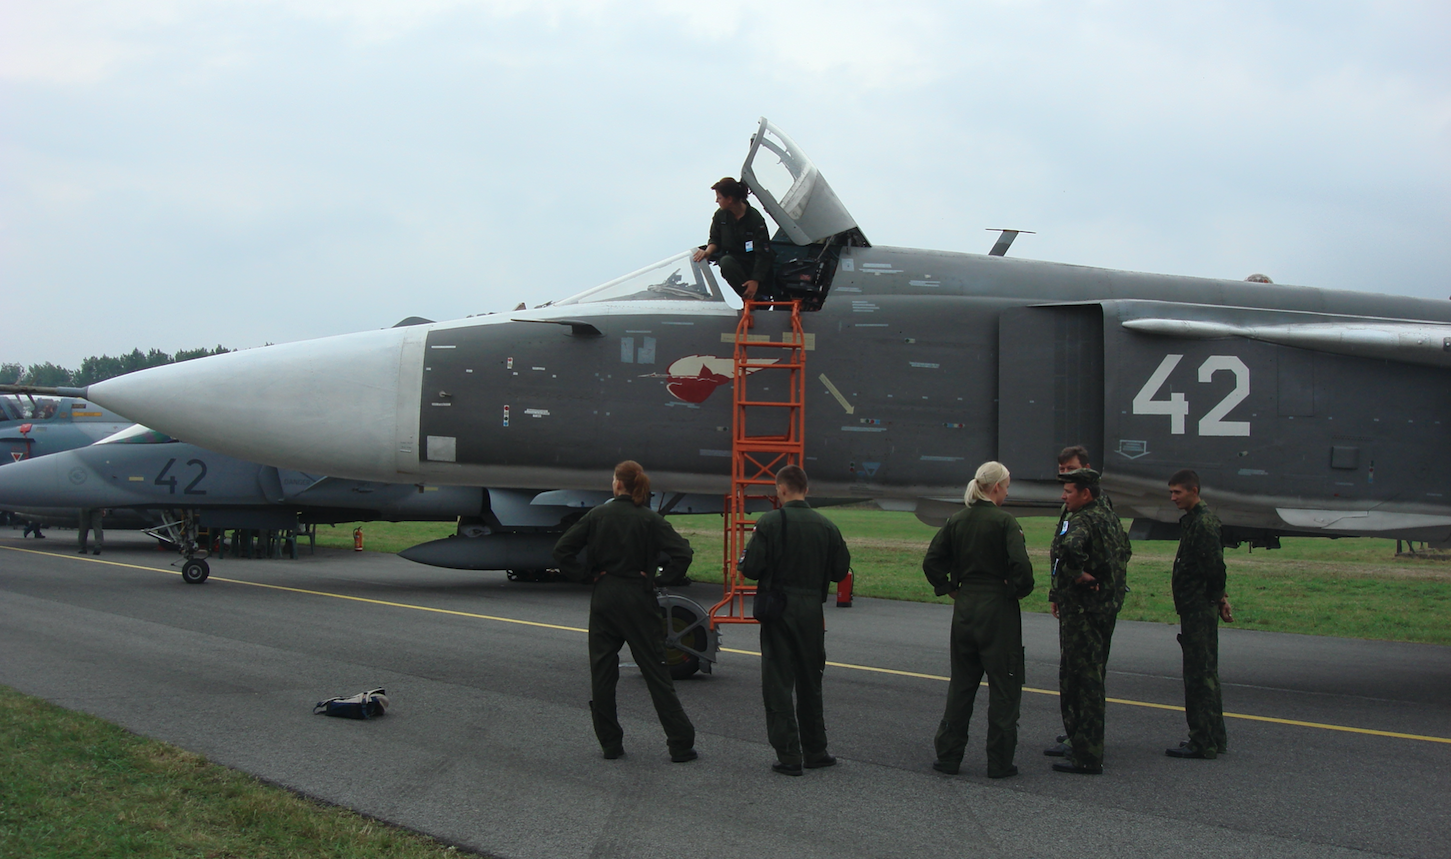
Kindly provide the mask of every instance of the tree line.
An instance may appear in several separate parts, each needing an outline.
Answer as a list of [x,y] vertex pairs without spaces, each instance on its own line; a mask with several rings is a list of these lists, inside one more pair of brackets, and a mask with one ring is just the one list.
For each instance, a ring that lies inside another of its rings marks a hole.
[[63,386],[82,387],[135,371],[233,351],[219,345],[213,348],[180,350],[173,354],[152,348],[143,354],[138,348],[117,357],[107,355],[86,357],[78,369],[73,370],[48,362],[26,366],[19,363],[0,363],[0,383],[42,386],[46,387]]

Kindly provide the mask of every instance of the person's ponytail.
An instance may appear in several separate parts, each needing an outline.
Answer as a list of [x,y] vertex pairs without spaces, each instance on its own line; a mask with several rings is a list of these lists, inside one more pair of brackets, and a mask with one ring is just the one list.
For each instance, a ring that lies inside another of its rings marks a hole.
[[632,460],[619,463],[614,469],[614,479],[619,481],[626,492],[637,506],[643,506],[647,504],[651,494],[649,477],[638,463]]

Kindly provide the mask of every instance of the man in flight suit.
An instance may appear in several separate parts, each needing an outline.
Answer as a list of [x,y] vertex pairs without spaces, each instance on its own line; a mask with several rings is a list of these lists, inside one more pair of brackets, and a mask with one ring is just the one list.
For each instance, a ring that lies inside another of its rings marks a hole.
[[822,703],[822,680],[825,664],[823,610],[829,581],[841,582],[849,570],[850,554],[836,525],[807,505],[805,498],[809,486],[807,475],[799,466],[787,465],[776,474],[776,491],[784,506],[759,517],[741,565],[741,574],[758,582],[758,591],[780,589],[786,594],[785,614],[778,620],[761,622],[762,690],[766,715],[768,739],[778,755],[772,770],[783,775],[800,776],[804,768],[831,767],[837,760],[828,753]]
[[1199,477],[1193,470],[1185,469],[1176,472],[1169,480],[1170,498],[1184,514],[1180,520],[1181,537],[1172,572],[1172,591],[1182,630],[1178,637],[1182,650],[1186,716],[1189,727],[1189,740],[1165,751],[1169,757],[1211,759],[1228,750],[1217,667],[1217,631],[1219,619],[1232,623],[1232,609],[1225,593],[1226,576],[1219,520],[1201,499]]
[[103,520],[104,509],[82,509],[79,513],[78,542],[78,554],[87,554],[88,532],[94,532],[94,555],[100,555],[103,547],[104,536],[103,527]]
[[772,271],[774,255],[770,245],[770,234],[764,217],[746,201],[749,190],[745,184],[727,176],[712,186],[719,207],[712,218],[707,247],[695,251],[693,259],[697,262],[710,258],[715,260],[725,281],[745,300],[770,300]]
[[1079,469],[1058,475],[1068,513],[1054,538],[1051,549],[1053,567],[1049,599],[1053,615],[1060,620],[1060,708],[1071,751],[1064,761],[1053,763],[1054,771],[1101,775],[1104,746],[1105,680],[1108,647],[1126,589],[1126,568],[1131,555],[1130,543],[1117,516],[1099,500],[1099,473],[1089,469]]

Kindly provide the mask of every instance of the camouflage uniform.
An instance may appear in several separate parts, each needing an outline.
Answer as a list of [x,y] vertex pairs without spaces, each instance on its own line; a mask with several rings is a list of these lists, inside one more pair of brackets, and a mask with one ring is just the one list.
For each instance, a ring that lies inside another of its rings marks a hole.
[[[694,555],[690,545],[660,515],[646,507],[636,506],[628,495],[621,495],[593,509],[561,536],[554,549],[554,557],[567,577],[581,581],[598,574],[590,606],[588,640],[593,698],[590,703],[596,735],[607,757],[621,752],[623,731],[617,719],[616,690],[619,674],[619,651],[626,642],[644,679],[666,736],[672,756],[688,753],[694,746],[695,731],[676,694],[665,660],[663,622],[654,593],[655,573],[662,555],[670,560],[660,579],[665,585],[682,579]],[[587,548],[587,566],[576,559]]]
[[1021,528],[1012,516],[988,500],[981,499],[952,517],[934,538],[923,560],[923,571],[939,596],[956,591],[951,631],[951,676],[945,711],[935,738],[937,761],[949,772],[955,772],[964,754],[975,696],[985,672],[990,683],[987,739],[988,775],[995,778],[1012,774],[1022,691],[1024,658],[1019,601],[1034,590],[1033,574]]
[[1183,653],[1183,675],[1185,690],[1185,710],[1189,728],[1189,743],[1210,758],[1228,749],[1222,710],[1221,691],[1217,668],[1217,633],[1220,601],[1225,595],[1226,572],[1223,556],[1220,521],[1202,500],[1180,519],[1181,536],[1173,567],[1172,586],[1175,605],[1181,619],[1181,632],[1178,637]]
[[[1105,678],[1108,651],[1117,616],[1126,592],[1126,569],[1132,550],[1118,517],[1098,498],[1066,516],[1051,546],[1052,580],[1048,599],[1058,606],[1060,622],[1060,710],[1075,766],[1093,768],[1102,766],[1104,742]],[[1094,577],[1096,585],[1073,582],[1083,572]]]

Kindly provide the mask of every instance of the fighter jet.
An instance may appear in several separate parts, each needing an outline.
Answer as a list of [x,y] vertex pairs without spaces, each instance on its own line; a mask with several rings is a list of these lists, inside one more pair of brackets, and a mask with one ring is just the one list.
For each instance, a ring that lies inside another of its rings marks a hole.
[[88,445],[130,426],[132,422],[82,398],[26,395],[2,395],[0,399],[0,465]]
[[[334,479],[247,462],[186,444],[141,426],[133,426],[89,446],[17,462],[0,472],[0,506],[15,508],[121,509],[142,513],[156,534],[180,545],[187,554],[182,580],[192,583],[204,581],[209,573],[204,551],[195,544],[195,528],[297,530],[301,524],[328,524],[344,521],[438,521],[480,516],[489,509],[484,490],[478,488],[401,485]],[[572,511],[563,507],[555,509],[556,521]]]
[[[1440,452],[1451,415],[1451,302],[1274,284],[1138,273],[1012,258],[1003,243],[986,255],[872,246],[812,161],[780,130],[762,118],[741,174],[776,224],[777,290],[802,300],[807,338],[806,465],[819,495],[881,500],[935,524],[952,512],[979,462],[997,458],[1013,469],[1015,503],[1056,506],[1055,453],[1065,444],[1086,444],[1121,515],[1134,516],[1141,537],[1177,521],[1179,512],[1166,501],[1165,481],[1177,468],[1194,467],[1232,535],[1270,541],[1283,534],[1367,535],[1451,540],[1446,458]],[[727,374],[740,302],[709,267],[684,251],[581,293],[531,309],[266,347],[151,369],[90,386],[87,397],[163,431],[243,459],[366,481],[600,491],[617,460],[638,458],[669,493],[725,494],[729,485],[732,415]],[[788,313],[757,313],[753,337],[782,338]],[[211,406],[194,409],[189,394],[208,392]]]

